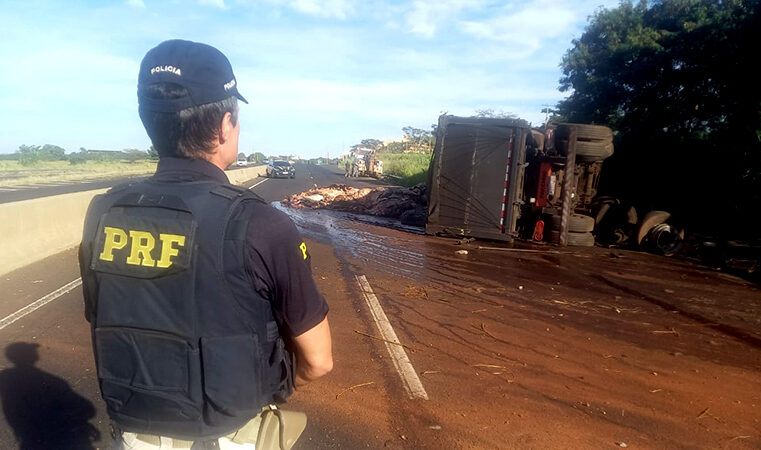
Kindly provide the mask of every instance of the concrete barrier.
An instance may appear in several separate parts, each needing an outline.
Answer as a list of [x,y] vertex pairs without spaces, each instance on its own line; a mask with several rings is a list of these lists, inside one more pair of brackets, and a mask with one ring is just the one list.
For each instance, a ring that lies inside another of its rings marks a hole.
[[[106,188],[8,203],[0,204],[0,275],[10,272],[76,246],[81,242],[84,219],[89,203],[94,196],[107,191]],[[261,165],[225,171],[232,184],[239,184],[264,174],[265,166]]]
[[265,174],[266,169],[266,165],[260,165],[256,166],[248,167],[232,170],[225,171],[228,178],[232,184],[241,184],[246,181],[260,176]]

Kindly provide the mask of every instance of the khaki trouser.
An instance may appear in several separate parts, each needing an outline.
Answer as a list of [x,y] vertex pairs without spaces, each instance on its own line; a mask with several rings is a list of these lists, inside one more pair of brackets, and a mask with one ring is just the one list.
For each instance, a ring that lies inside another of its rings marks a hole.
[[[274,404],[264,408],[261,413],[248,422],[237,431],[219,438],[213,448],[223,450],[289,450],[304,430],[307,422],[306,415],[300,412],[279,410]],[[196,443],[189,441],[154,435],[129,432],[124,432],[115,436],[111,450],[144,450],[195,449],[202,448],[200,441]]]
[[[181,449],[191,449],[193,445],[192,441],[181,440],[168,437],[129,432],[122,432],[120,436],[115,436],[112,446],[112,450],[158,450]],[[218,439],[218,448],[221,450],[255,450],[258,434],[262,419],[261,413],[237,431],[229,434]]]

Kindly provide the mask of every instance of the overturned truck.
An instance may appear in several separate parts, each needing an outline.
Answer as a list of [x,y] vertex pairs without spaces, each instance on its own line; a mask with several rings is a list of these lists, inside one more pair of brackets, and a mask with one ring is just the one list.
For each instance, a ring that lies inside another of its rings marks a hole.
[[[429,172],[428,211],[426,232],[430,234],[472,237],[508,241],[523,239],[568,245],[591,246],[596,242],[593,233],[602,218],[597,191],[604,160],[613,154],[613,133],[609,128],[596,125],[563,123],[549,125],[542,131],[534,130],[524,120],[460,117],[444,115],[439,118],[435,148]],[[683,233],[662,223],[657,232],[661,241],[679,241]],[[650,220],[647,230],[637,229],[639,245],[650,233],[650,228],[656,228]]]

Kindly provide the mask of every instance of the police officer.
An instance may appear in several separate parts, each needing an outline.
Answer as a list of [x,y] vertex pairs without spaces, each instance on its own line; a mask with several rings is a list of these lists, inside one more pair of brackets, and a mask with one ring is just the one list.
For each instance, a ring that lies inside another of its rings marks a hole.
[[284,401],[295,386],[318,378],[332,369],[331,337],[327,317],[328,307],[312,279],[309,250],[290,219],[247,190],[230,184],[223,170],[237,159],[239,133],[238,100],[248,103],[240,93],[229,60],[216,48],[196,42],[169,40],[148,51],[141,64],[138,81],[139,114],[160,159],[155,175],[145,181],[119,186],[93,200],[87,214],[79,258],[84,290],[86,316],[91,325],[94,352],[101,392],[115,431],[114,448],[251,448],[239,439],[241,429],[249,429],[266,405]]

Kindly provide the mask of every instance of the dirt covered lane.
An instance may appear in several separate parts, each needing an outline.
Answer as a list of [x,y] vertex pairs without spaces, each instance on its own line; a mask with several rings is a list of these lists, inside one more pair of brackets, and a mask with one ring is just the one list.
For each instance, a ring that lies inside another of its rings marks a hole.
[[[313,423],[308,442],[318,447],[352,448],[339,435],[355,436],[360,447],[433,448],[676,448],[761,448],[761,293],[757,287],[740,279],[677,260],[647,254],[597,248],[580,250],[548,248],[536,253],[476,248],[500,245],[485,242],[456,245],[456,241],[413,234],[358,222],[355,217],[333,211],[290,211],[309,238],[317,241],[312,248],[318,284],[331,301],[333,326],[336,334],[336,371],[329,379],[305,390],[297,401],[312,413]],[[408,399],[353,280],[352,274],[365,274],[393,325],[430,397],[428,401]],[[468,255],[456,255],[455,250],[468,250]]]

